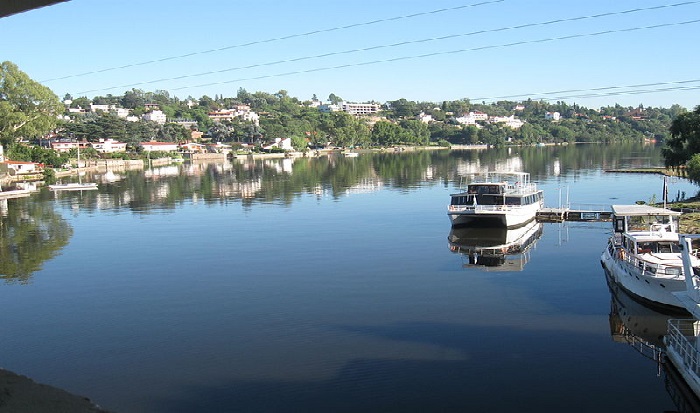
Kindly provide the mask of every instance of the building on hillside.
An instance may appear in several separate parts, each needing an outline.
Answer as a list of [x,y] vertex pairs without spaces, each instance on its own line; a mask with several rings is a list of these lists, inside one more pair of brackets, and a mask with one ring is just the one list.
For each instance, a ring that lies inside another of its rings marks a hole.
[[119,117],[123,119],[127,118],[129,116],[130,112],[130,110],[125,108],[116,108],[113,112]]
[[91,112],[97,112],[99,111],[104,112],[108,112],[112,110],[116,110],[116,106],[114,105],[91,104],[90,106]]
[[152,141],[148,142],[141,142],[140,145],[144,151],[149,151],[176,152],[179,148],[179,144],[172,142],[161,142]]
[[156,110],[160,110],[159,105],[160,104],[154,103],[146,103],[145,105],[144,103],[144,108],[148,111]]
[[93,142],[92,146],[97,152],[104,153],[108,153],[125,152],[127,144],[123,142],[114,141],[113,139],[100,139],[100,142]]
[[336,112],[341,110],[341,108],[339,105],[329,104],[322,104],[317,107],[320,113],[327,113]]
[[342,111],[352,115],[366,115],[378,113],[380,106],[376,104],[362,103],[347,103],[343,102],[340,106]]
[[65,140],[58,141],[51,141],[51,149],[52,149],[60,153],[68,152],[73,149],[85,149],[91,146],[89,142],[85,141],[80,141],[80,142]]
[[29,174],[33,174],[37,173],[41,171],[41,167],[39,164],[32,162],[7,160],[2,162],[7,166],[8,170],[13,170],[15,175]]
[[208,113],[209,118],[214,121],[232,120],[237,118],[242,120],[251,122],[255,124],[256,126],[259,125],[259,116],[256,112],[251,111],[249,105],[237,105],[232,108],[228,109],[224,109],[217,111],[213,111]]
[[167,119],[166,115],[161,111],[159,110],[153,110],[153,111],[146,113],[142,115],[142,119],[148,121],[152,121],[161,125],[166,123]]
[[545,120],[559,121],[561,116],[559,112],[546,112],[545,115]]
[[274,148],[278,148],[282,149],[286,151],[290,151],[294,150],[290,138],[275,138],[275,142],[269,145],[263,147],[264,150],[271,150]]
[[417,119],[423,123],[429,123],[433,121],[433,119],[432,115],[421,112],[417,117]]
[[507,117],[505,116],[496,116],[491,119],[491,123],[504,123],[504,125],[513,129],[518,129],[525,123],[519,119],[514,117],[516,116],[512,115]]
[[198,125],[197,121],[188,119],[176,119],[171,121],[173,123],[180,125],[189,130],[191,130],[198,127]]
[[0,162],[4,162],[4,150],[2,145],[0,145]]

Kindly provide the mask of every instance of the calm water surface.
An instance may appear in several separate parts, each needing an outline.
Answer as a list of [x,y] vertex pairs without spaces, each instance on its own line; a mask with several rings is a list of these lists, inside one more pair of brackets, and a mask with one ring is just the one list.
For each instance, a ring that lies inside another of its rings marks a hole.
[[[624,339],[625,326],[652,343],[663,333],[667,317],[610,292],[599,259],[609,232],[607,223],[544,224],[541,236],[521,260],[522,270],[512,271],[469,265],[468,257],[449,249],[450,224],[446,214],[449,195],[470,172],[508,168],[526,171],[545,191],[546,206],[556,206],[561,202],[607,204],[660,199],[663,178],[656,175],[605,173],[603,169],[662,164],[658,148],[622,145],[533,148],[476,152],[445,151],[289,160],[240,160],[223,164],[198,164],[92,176],[102,184],[97,192],[53,194],[47,191],[2,205],[0,284],[0,366],[91,399],[115,412],[486,411],[664,411],[677,409],[665,371]],[[671,181],[670,196],[695,195],[699,188],[678,179]]]

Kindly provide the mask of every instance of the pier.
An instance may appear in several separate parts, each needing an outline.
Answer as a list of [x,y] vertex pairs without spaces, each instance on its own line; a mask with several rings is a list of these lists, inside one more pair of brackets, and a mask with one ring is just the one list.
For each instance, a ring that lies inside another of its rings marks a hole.
[[610,206],[606,205],[591,205],[575,205],[566,207],[552,208],[543,208],[537,211],[536,218],[537,222],[551,223],[555,223],[567,221],[582,222],[600,222],[611,221],[612,217],[612,210]]

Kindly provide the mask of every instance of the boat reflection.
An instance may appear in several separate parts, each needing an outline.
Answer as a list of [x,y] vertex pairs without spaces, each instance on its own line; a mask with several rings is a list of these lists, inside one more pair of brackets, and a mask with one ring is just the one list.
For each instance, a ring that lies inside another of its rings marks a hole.
[[542,235],[543,225],[534,220],[518,228],[509,229],[502,227],[472,227],[452,228],[448,237],[449,248],[452,252],[462,254],[468,260],[462,266],[467,267],[477,267],[486,271],[521,271],[530,259],[530,250]]
[[612,280],[609,273],[605,270],[606,278],[611,295],[611,299],[609,319],[611,336],[614,341],[627,344],[645,357],[655,362],[657,370],[657,376],[663,379],[665,388],[679,412],[700,412],[700,402],[685,382],[683,378],[665,358],[665,347],[662,340],[667,331],[667,323],[669,319],[688,316],[681,311],[677,312],[669,312],[659,307],[651,307],[636,300],[627,293],[616,283]]

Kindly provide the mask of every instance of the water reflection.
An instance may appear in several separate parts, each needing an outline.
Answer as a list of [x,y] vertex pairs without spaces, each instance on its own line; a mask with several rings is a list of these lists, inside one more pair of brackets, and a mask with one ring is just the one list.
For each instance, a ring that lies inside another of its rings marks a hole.
[[60,250],[66,246],[73,233],[72,228],[55,210],[52,203],[34,202],[29,198],[7,200],[1,204],[0,211],[0,279],[10,283],[28,283],[33,273],[41,269],[44,262],[54,257]]
[[449,248],[452,252],[460,254],[467,259],[463,267],[477,267],[487,271],[521,271],[530,259],[530,251],[543,234],[543,225],[534,220],[519,228],[509,229],[501,227],[472,227],[452,228],[448,237]]
[[610,289],[611,299],[609,319],[611,337],[616,342],[627,344],[643,356],[653,361],[656,365],[658,376],[663,378],[665,388],[676,406],[679,412],[700,412],[700,401],[673,366],[665,360],[663,338],[667,330],[667,321],[672,318],[684,318],[690,316],[685,312],[668,313],[641,303],[622,290],[619,285],[613,282],[610,276],[606,270],[606,280]]

